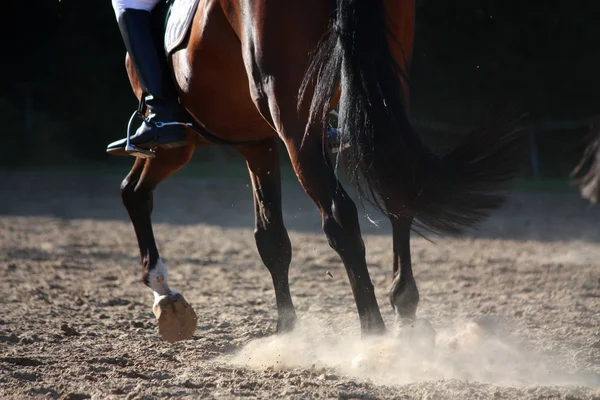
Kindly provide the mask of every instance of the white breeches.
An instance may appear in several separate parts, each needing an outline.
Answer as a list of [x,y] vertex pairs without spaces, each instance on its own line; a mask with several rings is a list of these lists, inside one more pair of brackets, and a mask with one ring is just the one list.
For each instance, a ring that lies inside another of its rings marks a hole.
[[112,0],[113,7],[117,20],[126,8],[141,10],[150,11],[161,1],[159,0]]

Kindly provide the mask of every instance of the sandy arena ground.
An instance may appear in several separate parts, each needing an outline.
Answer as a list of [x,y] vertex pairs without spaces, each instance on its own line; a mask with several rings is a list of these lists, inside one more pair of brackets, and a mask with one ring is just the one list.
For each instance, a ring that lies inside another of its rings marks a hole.
[[[254,246],[251,192],[245,175],[235,180],[197,180],[173,177],[159,187],[155,200],[155,232],[162,255],[169,269],[171,286],[183,293],[198,314],[199,324],[192,340],[171,345],[160,340],[151,310],[152,292],[141,283],[136,239],[117,192],[121,176],[74,173],[0,172],[0,305],[0,399],[50,398],[73,399],[235,398],[318,399],[600,399],[600,208],[591,208],[574,193],[515,193],[507,206],[488,220],[481,230],[458,238],[436,239],[434,244],[416,236],[412,243],[414,268],[421,295],[419,317],[429,319],[438,333],[435,348],[408,346],[392,334],[377,340],[361,341],[355,307],[344,269],[320,231],[320,219],[314,207],[296,183],[286,183],[284,190],[285,216],[294,248],[291,272],[291,290],[301,321],[298,331],[283,337],[272,336],[276,315],[271,279]],[[361,217],[369,264],[384,318],[393,332],[393,313],[386,296],[391,280],[391,238],[386,220],[377,228]]]

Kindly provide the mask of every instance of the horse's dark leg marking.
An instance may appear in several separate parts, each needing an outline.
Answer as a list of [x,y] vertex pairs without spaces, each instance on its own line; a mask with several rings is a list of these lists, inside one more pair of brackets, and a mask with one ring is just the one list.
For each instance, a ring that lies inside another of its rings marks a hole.
[[278,314],[277,333],[289,332],[293,329],[297,319],[289,288],[288,273],[292,255],[291,243],[283,221],[281,194],[281,182],[278,145],[278,138],[273,138],[259,145],[245,147],[238,150],[246,157],[248,168],[252,182],[254,196],[255,230],[254,234],[258,251],[273,280]]

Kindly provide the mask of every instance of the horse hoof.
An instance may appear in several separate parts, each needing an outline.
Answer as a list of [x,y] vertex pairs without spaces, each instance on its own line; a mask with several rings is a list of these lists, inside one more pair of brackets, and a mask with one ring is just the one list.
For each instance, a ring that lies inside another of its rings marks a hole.
[[435,347],[436,337],[436,331],[428,320],[424,319],[417,319],[412,321],[404,321],[400,323],[396,335],[396,337],[412,349],[423,350],[433,349]]
[[188,339],[192,337],[197,325],[197,316],[193,309],[180,293],[173,293],[168,295],[160,296],[155,303],[153,309],[155,315],[158,323],[159,333],[162,339],[170,343]]

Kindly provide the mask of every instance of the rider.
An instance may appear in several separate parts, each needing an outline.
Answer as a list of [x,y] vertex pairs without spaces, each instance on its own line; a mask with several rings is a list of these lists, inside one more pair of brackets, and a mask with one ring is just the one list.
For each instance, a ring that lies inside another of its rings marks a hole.
[[[142,89],[145,103],[150,112],[148,117],[130,138],[130,143],[136,147],[145,150],[149,150],[156,146],[170,148],[184,146],[187,142],[184,125],[176,123],[186,119],[187,112],[179,103],[176,89],[169,71],[164,53],[162,43],[153,28],[151,12],[161,0],[111,0],[122,37]],[[336,149],[340,147],[338,130],[332,127],[328,132],[328,141],[331,148]],[[126,145],[126,139],[121,139],[108,145],[107,152],[121,154]],[[157,122],[167,123],[161,127],[155,126]]]
[[[150,149],[156,146],[167,148],[180,147],[187,143],[184,125],[179,124],[167,124],[160,127],[156,126],[155,122],[180,122],[184,119],[185,111],[179,103],[176,89],[167,67],[166,58],[161,51],[162,47],[157,40],[157,36],[153,29],[151,11],[161,0],[111,0],[116,15],[118,24],[125,46],[135,70],[142,89],[145,103],[150,112],[148,117],[131,137],[130,141],[134,146],[144,149]],[[124,149],[126,138],[112,143],[108,147],[107,151]]]

